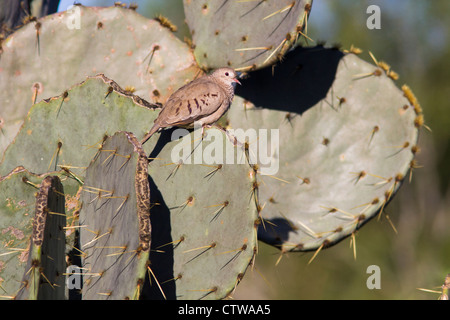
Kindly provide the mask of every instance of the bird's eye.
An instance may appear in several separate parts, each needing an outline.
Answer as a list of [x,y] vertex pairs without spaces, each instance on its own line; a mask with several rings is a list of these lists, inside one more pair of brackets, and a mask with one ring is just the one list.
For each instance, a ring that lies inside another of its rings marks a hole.
[[229,72],[225,72],[225,76],[229,76]]

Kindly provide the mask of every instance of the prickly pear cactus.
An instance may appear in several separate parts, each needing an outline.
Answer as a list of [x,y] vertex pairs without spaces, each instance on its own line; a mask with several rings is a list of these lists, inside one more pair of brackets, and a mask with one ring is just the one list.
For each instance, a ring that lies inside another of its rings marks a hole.
[[[236,99],[229,113],[229,123],[232,128],[262,128],[279,130],[279,149],[271,150],[272,161],[279,164],[278,173],[271,175],[261,175],[260,198],[264,228],[259,228],[259,239],[278,247],[283,251],[295,251],[314,250],[329,246],[348,236],[381,211],[392,198],[414,164],[414,156],[417,151],[418,131],[424,120],[421,112],[394,83],[381,68],[363,61],[355,55],[318,47],[309,49],[297,49],[289,55],[273,76],[271,70],[258,71],[246,82],[238,93],[247,100]],[[258,95],[252,90],[259,87]],[[250,150],[257,145],[250,143]]]
[[[214,128],[206,131],[207,135],[202,142],[200,128],[178,140],[179,135],[187,134],[186,130],[164,132],[151,140],[158,139],[157,151],[150,154],[149,174],[151,192],[152,242],[152,249],[150,257],[151,267],[166,299],[222,299],[231,294],[244,275],[247,268],[253,261],[257,246],[257,226],[259,222],[257,211],[256,195],[258,187],[255,172],[246,162],[242,149],[234,146],[222,131]],[[152,286],[145,295],[151,298],[161,298],[162,295],[153,278]],[[170,142],[171,135],[175,140]]]
[[61,96],[42,101],[31,108],[20,132],[6,150],[0,168],[0,175],[5,175],[19,163],[32,172],[40,172],[57,171],[67,167],[74,176],[83,177],[85,169],[95,154],[105,135],[114,133],[121,130],[132,130],[137,136],[142,137],[158,114],[158,110],[150,109],[151,105],[138,97],[124,91],[113,81],[101,75],[90,78],[66,91]]
[[84,299],[138,299],[145,280],[149,255],[151,238],[150,213],[150,194],[147,170],[148,162],[147,157],[140,144],[132,133],[120,132],[105,140],[94,159],[87,169],[82,196],[82,208],[80,214],[80,240],[84,269],[82,295]]
[[148,19],[140,15],[133,10],[116,7],[101,8],[76,5],[71,10],[50,15],[29,23],[15,32],[1,43],[0,59],[0,103],[2,107],[0,111],[0,154],[16,135],[29,109],[34,103],[60,94],[71,86],[99,73],[103,73],[115,81],[122,87],[149,101],[162,102],[177,88],[191,80],[201,72],[197,66],[193,56],[186,44],[177,38],[166,28],[157,21]]
[[63,258],[65,254],[65,240],[64,229],[66,222],[64,207],[64,192],[59,178],[52,176],[43,177],[31,174],[22,167],[18,167],[12,172],[0,180],[0,283],[2,290],[1,298],[10,299],[65,299],[64,281],[65,262]]
[[312,0],[244,1],[199,1],[183,0],[187,23],[191,31],[193,40],[195,57],[202,68],[209,69],[228,66],[241,70],[252,70],[261,68],[272,64],[283,56],[288,50],[294,46],[299,38],[306,33],[307,18],[311,9]]

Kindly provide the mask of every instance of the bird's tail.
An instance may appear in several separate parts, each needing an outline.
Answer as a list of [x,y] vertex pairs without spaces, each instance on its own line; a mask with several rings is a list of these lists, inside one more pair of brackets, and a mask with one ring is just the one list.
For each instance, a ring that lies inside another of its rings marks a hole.
[[158,131],[160,127],[159,124],[155,123],[151,129],[144,137],[141,141],[141,145],[143,145],[152,135]]

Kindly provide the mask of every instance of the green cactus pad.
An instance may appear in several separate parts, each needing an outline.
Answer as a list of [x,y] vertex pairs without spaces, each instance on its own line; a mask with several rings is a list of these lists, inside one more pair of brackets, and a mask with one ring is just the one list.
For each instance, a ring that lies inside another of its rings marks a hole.
[[131,10],[118,7],[101,8],[97,7],[86,7],[76,5],[71,10],[47,16],[30,23],[15,32],[2,42],[2,52],[0,56],[0,109],[0,154],[14,138],[32,104],[59,94],[74,84],[83,81],[86,77],[102,73],[115,80],[121,87],[129,90],[149,101],[164,102],[170,94],[188,81],[192,80],[200,71],[187,45],[177,38],[157,21],[148,19]]
[[63,275],[65,271],[65,241],[64,228],[66,221],[64,210],[64,193],[59,178],[52,176],[42,177],[30,173],[22,167],[18,167],[8,175],[0,179],[0,284],[2,291],[0,297],[8,299],[64,299],[65,293],[65,279]]
[[294,46],[301,34],[306,32],[305,28],[313,0],[247,1],[198,1],[184,0],[186,19],[190,29],[195,47],[194,54],[200,66],[206,69],[228,66],[240,70],[254,70],[272,64]]
[[260,192],[261,214],[265,222],[259,229],[259,239],[278,247],[283,251],[301,251],[314,250],[331,245],[348,236],[381,211],[392,198],[414,164],[414,156],[417,150],[418,131],[423,117],[418,110],[382,69],[364,61],[353,54],[343,54],[337,50],[317,48],[297,49],[288,55],[283,63],[275,69],[275,77],[271,69],[256,71],[237,93],[247,100],[236,99],[228,114],[231,128],[256,128],[279,129],[279,149],[271,151],[272,160],[280,162],[277,174],[260,176]]
[[[180,139],[176,139],[188,130],[164,131],[158,136],[158,144],[150,156],[152,160],[149,165],[151,195],[152,238],[151,267],[167,299],[222,299],[231,294],[244,275],[247,268],[253,260],[257,244],[256,226],[258,222],[255,194],[257,190],[256,176],[253,170],[245,161],[245,156],[228,139],[222,131],[214,128],[205,131],[207,135],[201,144],[200,128]],[[147,294],[148,298],[161,298],[162,295],[152,276],[152,286]],[[221,154],[229,158],[225,161]]]
[[19,164],[33,172],[42,173],[52,171],[58,171],[63,168],[67,168],[78,177],[83,177],[86,168],[97,151],[105,136],[121,130],[129,130],[141,137],[148,131],[159,110],[148,109],[149,104],[138,97],[125,92],[113,81],[102,75],[99,75],[88,79],[84,82],[74,86],[62,95],[39,103],[32,107],[19,133],[12,144],[5,151],[3,160],[0,166],[0,175],[5,175]]
[[83,299],[91,300],[96,299],[138,299],[143,286],[146,274],[150,247],[150,196],[147,170],[148,160],[140,144],[132,133],[120,132],[111,137],[106,139],[86,171],[86,176],[82,196],[82,208],[80,214],[80,241],[83,260],[83,286],[82,293]]

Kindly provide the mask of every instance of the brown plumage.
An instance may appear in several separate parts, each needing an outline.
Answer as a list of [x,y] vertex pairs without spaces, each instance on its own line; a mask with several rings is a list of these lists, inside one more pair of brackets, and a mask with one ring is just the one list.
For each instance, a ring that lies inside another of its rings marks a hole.
[[154,133],[164,128],[175,126],[189,127],[194,125],[194,121],[203,127],[215,123],[228,109],[234,97],[234,89],[235,83],[241,83],[236,79],[237,74],[232,68],[220,68],[208,75],[202,76],[183,86],[171,95],[162,108],[151,129],[147,135],[142,139],[141,144],[145,143]]

